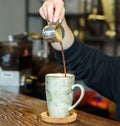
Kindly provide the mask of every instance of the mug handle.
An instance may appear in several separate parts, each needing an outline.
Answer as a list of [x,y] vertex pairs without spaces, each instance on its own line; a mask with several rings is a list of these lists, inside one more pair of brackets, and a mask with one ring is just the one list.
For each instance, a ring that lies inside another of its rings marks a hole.
[[85,93],[85,90],[83,86],[79,84],[74,84],[76,85],[72,85],[72,90],[75,90],[73,89],[77,87],[81,90],[81,94],[76,102],[70,107],[67,109],[70,111],[76,107],[81,101]]

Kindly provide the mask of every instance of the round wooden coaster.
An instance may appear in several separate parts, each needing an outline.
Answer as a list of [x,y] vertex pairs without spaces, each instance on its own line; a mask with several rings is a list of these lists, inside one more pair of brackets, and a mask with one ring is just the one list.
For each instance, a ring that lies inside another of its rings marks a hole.
[[48,116],[48,112],[42,112],[41,115],[42,120],[48,123],[62,123],[60,124],[74,122],[75,121],[77,117],[77,113],[73,112],[70,113],[70,116],[63,118],[56,118]]

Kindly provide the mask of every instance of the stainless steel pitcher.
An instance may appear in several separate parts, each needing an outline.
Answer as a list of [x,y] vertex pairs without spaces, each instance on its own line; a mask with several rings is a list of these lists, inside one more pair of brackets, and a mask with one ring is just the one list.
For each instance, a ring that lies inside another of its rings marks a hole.
[[45,26],[42,31],[42,35],[45,41],[49,42],[47,43],[57,42],[61,42],[64,36],[64,29],[61,24],[56,22],[57,23],[47,23],[49,24]]

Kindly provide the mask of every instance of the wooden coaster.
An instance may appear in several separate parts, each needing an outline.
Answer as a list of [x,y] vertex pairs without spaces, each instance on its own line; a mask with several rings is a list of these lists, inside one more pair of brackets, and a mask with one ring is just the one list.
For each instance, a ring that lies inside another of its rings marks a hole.
[[77,113],[73,112],[70,113],[70,116],[63,118],[56,118],[48,116],[48,112],[42,112],[41,115],[42,120],[48,123],[62,123],[60,124],[74,122],[75,121],[77,117]]

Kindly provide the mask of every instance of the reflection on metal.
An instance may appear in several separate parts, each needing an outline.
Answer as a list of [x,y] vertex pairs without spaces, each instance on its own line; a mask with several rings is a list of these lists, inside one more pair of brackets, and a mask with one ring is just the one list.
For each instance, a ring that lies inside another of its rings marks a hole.
[[105,20],[108,24],[109,25],[109,29],[108,32],[107,30],[105,34],[110,37],[114,37],[116,35],[115,30],[115,0],[101,0],[103,8],[104,16],[105,16]]
[[84,31],[85,24],[85,20],[82,16],[79,20],[80,27],[79,31],[78,29],[76,29],[73,31],[75,38],[76,36],[79,40],[83,40],[85,36],[85,29]]
[[42,35],[41,34],[33,33],[29,33],[28,36],[34,39],[42,39]]
[[84,31],[85,23],[85,19],[84,18],[80,18],[79,21],[80,26],[81,28],[80,27],[78,38],[81,40],[83,40],[85,36],[85,29]]
[[[105,20],[107,23],[109,28],[106,32],[105,35],[111,38],[114,38],[116,34],[115,27],[115,0],[101,0],[101,2],[103,10],[103,15],[98,15],[97,12],[97,10],[98,12],[97,7],[93,8],[93,14],[90,14],[88,17],[89,20]],[[119,8],[118,6],[117,10]]]
[[88,19],[91,20],[105,20],[105,16],[103,15],[99,15],[97,14],[98,10],[98,8],[96,7],[93,8],[93,13],[88,16]]

